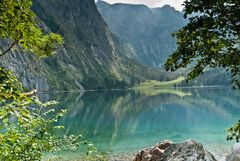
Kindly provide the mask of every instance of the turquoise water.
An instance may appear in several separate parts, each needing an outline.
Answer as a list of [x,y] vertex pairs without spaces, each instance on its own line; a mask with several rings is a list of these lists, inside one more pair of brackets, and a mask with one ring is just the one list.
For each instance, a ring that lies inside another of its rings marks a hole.
[[60,102],[58,109],[66,108],[70,110],[68,114],[59,120],[58,124],[64,125],[65,129],[61,134],[82,134],[86,140],[93,142],[97,148],[103,151],[118,154],[134,152],[146,147],[151,146],[160,141],[167,139],[178,142],[191,138],[198,140],[207,146],[216,145],[228,145],[226,139],[226,129],[240,118],[240,92],[229,88],[219,89],[209,89],[204,88],[200,89],[182,89],[175,90],[171,89],[135,91],[100,91],[96,92],[92,91],[77,93],[64,93],[50,94],[43,95],[45,99],[54,99]]

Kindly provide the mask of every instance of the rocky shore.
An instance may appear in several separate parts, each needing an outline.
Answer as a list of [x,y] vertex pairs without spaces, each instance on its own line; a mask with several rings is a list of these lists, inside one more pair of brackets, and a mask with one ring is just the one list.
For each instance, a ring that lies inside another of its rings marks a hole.
[[216,157],[211,153],[204,148],[202,144],[194,140],[190,139],[182,143],[174,143],[170,141],[166,140],[161,142],[150,148],[147,148],[140,151],[134,156],[133,161],[240,161],[240,143],[238,143],[234,144],[230,153],[222,154],[221,158],[218,156]]
[[[240,161],[240,143],[234,144],[232,148],[227,146],[228,147],[222,147],[218,145],[209,147],[208,146],[204,147],[201,143],[191,139],[180,143],[174,143],[168,140],[158,143],[152,147],[143,149],[138,152],[134,154],[133,153],[127,154],[108,154],[108,161]],[[80,154],[74,154],[74,153],[70,156],[63,155],[59,156],[56,153],[56,156],[49,156],[44,158],[43,161],[51,159],[53,161],[70,161],[68,160],[77,161],[88,161],[78,156]]]
[[205,150],[202,144],[197,142],[193,140],[188,140],[182,143],[176,144],[170,141],[164,141],[160,143],[155,145],[154,147],[145,149],[138,152],[139,153],[135,156],[134,161],[186,161],[217,161],[215,157],[209,152]]

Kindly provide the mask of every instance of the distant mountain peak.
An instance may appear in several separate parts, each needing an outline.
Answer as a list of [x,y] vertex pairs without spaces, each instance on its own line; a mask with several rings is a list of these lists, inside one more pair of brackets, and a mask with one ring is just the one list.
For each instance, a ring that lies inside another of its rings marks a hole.
[[150,8],[145,5],[127,4],[121,3],[113,4],[106,8],[101,8],[97,5],[100,12],[107,23],[111,31],[112,32],[131,48],[134,54],[129,54],[128,56],[136,59],[142,63],[152,66],[157,67],[161,67],[168,57],[176,48],[176,43],[175,39],[171,35],[171,33],[176,31],[186,24],[186,22],[183,17],[183,14],[170,5],[166,5],[162,7],[154,8]]
[[124,7],[128,7],[139,8],[146,9],[150,9],[147,5],[143,4],[139,4],[125,3],[120,2],[111,4],[103,0],[98,0],[96,3],[99,9],[100,8],[109,6],[116,7],[114,6],[118,7],[122,7],[120,6]]
[[170,5],[165,5],[159,8],[166,9],[164,8],[173,9],[175,10],[175,8]]
[[102,0],[98,0],[97,2],[96,0],[96,3],[99,8],[106,7],[111,6],[109,5],[112,5],[107,2]]
[[138,7],[149,8],[149,7],[143,4],[138,4],[124,3],[116,3],[112,5],[121,5],[134,7]]
[[179,13],[181,12],[177,10],[173,7],[169,5],[163,5],[165,6],[155,8],[151,8],[152,11],[156,11],[169,12],[179,12]]

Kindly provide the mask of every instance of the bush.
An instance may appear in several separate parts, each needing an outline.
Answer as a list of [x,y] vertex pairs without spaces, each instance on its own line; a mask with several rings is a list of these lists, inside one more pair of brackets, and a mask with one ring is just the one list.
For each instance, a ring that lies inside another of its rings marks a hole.
[[63,150],[78,150],[81,145],[86,145],[88,150],[88,155],[84,156],[87,160],[98,161],[102,161],[107,160],[106,155],[98,152],[96,148],[92,144],[85,141],[81,141],[82,135],[76,136],[73,135],[69,136],[59,136],[55,134],[58,129],[65,128],[62,126],[58,126],[54,125],[58,120],[61,117],[68,111],[66,110],[60,110],[59,112],[55,112],[54,108],[51,106],[57,104],[54,100],[46,103],[42,103],[36,96],[32,96],[36,93],[34,92],[24,93],[21,83],[16,79],[9,70],[0,67],[0,160],[9,161],[26,161],[41,160],[42,154],[44,152],[51,152]]
[[32,96],[35,92],[23,93],[22,86],[9,70],[0,68],[0,132],[0,160],[9,161],[41,160],[42,152],[60,150],[70,147],[76,149],[81,145],[80,136],[66,136],[61,138],[54,134],[57,129],[64,128],[61,126],[54,126],[53,124],[68,111],[62,110],[58,112],[54,112],[56,111],[50,107],[58,102],[53,101],[45,103],[40,102],[36,96]]
[[239,142],[240,138],[240,119],[237,123],[228,129],[229,134],[227,136],[227,140],[236,140],[236,142]]

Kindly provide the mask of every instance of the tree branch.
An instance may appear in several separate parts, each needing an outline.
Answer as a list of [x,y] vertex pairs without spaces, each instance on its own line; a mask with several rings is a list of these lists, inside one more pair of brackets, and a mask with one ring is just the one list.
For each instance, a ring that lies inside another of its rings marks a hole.
[[12,43],[7,50],[5,50],[2,54],[1,52],[0,57],[4,55],[12,49],[14,45],[15,46],[17,43],[17,41],[16,41]]
[[25,96],[30,97],[36,94],[37,92],[36,88],[35,90],[25,93],[23,93]]

